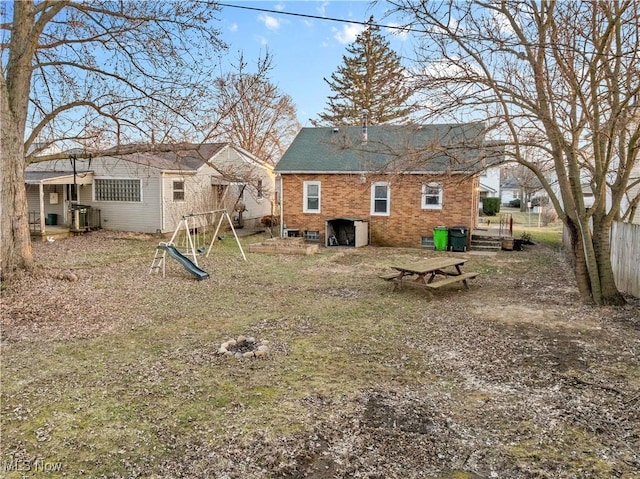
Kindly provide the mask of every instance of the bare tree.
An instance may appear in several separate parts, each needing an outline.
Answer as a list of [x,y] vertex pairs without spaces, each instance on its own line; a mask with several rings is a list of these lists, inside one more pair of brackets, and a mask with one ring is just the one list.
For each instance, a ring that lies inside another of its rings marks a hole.
[[[527,167],[537,176],[569,233],[573,261],[578,286],[583,300],[603,304],[623,304],[624,299],[615,286],[610,258],[609,236],[612,222],[622,216],[622,200],[633,185],[632,170],[638,159],[639,144],[640,32],[638,27],[640,3],[633,1],[596,2],[557,2],[549,0],[502,1],[498,2],[468,1],[421,2],[409,0],[393,0],[396,9],[407,15],[408,25],[422,37],[417,59],[422,89],[430,95],[424,105],[430,116],[472,117],[485,119],[497,138],[503,141],[513,160]],[[552,162],[555,173],[555,183],[524,153],[535,149]],[[592,206],[584,205],[583,185],[591,189],[595,200]]]
[[[78,157],[117,155],[143,151],[173,151],[177,142],[181,149],[196,149],[210,138],[224,112],[214,112],[211,79],[217,76],[213,60],[226,48],[219,40],[214,24],[217,7],[215,1],[173,1],[114,2],[104,0],[84,1],[25,1],[1,3],[1,18],[11,20],[2,24],[2,51],[0,89],[1,196],[2,200],[1,231],[2,274],[6,278],[19,269],[31,269],[33,262],[29,235],[24,172],[29,162],[67,158],[65,151],[75,147]],[[255,76],[261,78],[261,70]]]
[[301,127],[297,119],[296,108],[290,96],[283,93],[264,75],[272,69],[273,57],[267,52],[264,57],[258,59],[257,73],[247,72],[247,65],[241,55],[233,71],[217,78],[215,82],[215,98],[216,110],[225,113],[214,129],[219,139],[225,139],[243,148],[262,160],[275,164],[280,158]]

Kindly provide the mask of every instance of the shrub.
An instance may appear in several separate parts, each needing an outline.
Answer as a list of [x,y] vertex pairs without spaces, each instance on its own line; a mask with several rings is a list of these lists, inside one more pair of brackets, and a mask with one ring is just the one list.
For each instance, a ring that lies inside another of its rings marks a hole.
[[512,207],[516,208],[520,208],[521,204],[521,200],[519,199],[514,199],[509,202],[509,206]]
[[523,232],[521,235],[520,240],[522,244],[524,244],[533,245],[532,236],[531,234],[527,232]]
[[546,196],[542,196],[540,197],[536,197],[532,198],[531,203],[532,206],[546,206],[549,204],[549,200]]
[[483,213],[488,216],[495,216],[500,210],[500,198],[496,197],[492,197],[488,198],[484,198],[482,201],[483,207]]
[[540,219],[543,226],[547,226],[552,223],[556,221],[558,218],[558,216],[554,208],[546,207],[544,207],[541,212],[540,215]]

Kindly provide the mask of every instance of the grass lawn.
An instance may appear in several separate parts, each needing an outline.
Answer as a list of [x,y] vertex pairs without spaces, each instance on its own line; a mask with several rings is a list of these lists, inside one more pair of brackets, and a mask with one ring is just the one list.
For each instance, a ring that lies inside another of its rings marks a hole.
[[[395,291],[377,276],[395,262],[451,254],[423,249],[367,248],[321,248],[319,254],[304,256],[249,254],[245,263],[231,237],[217,243],[211,256],[199,261],[212,277],[196,282],[177,262],[167,259],[167,277],[148,273],[157,238],[100,231],[67,240],[34,245],[38,271],[2,288],[2,477],[287,478],[409,477],[456,478],[489,477],[632,477],[640,468],[638,406],[640,371],[638,357],[640,304],[632,300],[627,307],[603,310],[581,304],[561,252],[541,244],[521,252],[500,252],[493,256],[462,253],[470,259],[464,269],[481,273],[466,291],[458,284],[429,295],[420,290]],[[270,351],[265,358],[238,359],[217,354],[220,343],[243,334],[268,341]],[[244,248],[261,238],[242,238]]]
[[557,220],[547,225],[543,224],[539,213],[530,212],[522,212],[517,208],[506,207],[502,206],[499,214],[510,215],[513,219],[513,237],[517,239],[525,238],[552,248],[560,248],[562,243],[562,238],[563,226],[561,221]]

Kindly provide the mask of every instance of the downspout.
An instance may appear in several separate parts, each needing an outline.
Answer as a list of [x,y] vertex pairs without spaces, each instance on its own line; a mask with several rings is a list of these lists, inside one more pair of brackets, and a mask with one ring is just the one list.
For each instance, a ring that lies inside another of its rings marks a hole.
[[165,230],[165,185],[164,178],[165,174],[164,171],[161,171],[160,177],[160,181],[161,207],[161,229],[160,233],[163,234]]
[[283,187],[282,176],[280,173],[277,177],[279,184],[280,197],[279,202],[280,230],[280,237],[284,237],[284,225],[283,206],[284,202],[283,191]]
[[42,182],[40,182],[39,185],[39,202],[40,216],[39,214],[40,220],[40,229],[41,233],[45,233],[46,231],[45,224],[44,211],[44,186]]

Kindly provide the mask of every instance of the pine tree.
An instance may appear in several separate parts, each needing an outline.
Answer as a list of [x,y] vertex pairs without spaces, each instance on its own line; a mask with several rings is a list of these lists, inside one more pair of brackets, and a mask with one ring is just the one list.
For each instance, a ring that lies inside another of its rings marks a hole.
[[398,55],[390,48],[389,43],[380,32],[380,28],[374,24],[373,17],[370,17],[365,30],[346,48],[348,55],[343,55],[343,64],[331,76],[330,80],[323,78],[335,94],[329,96],[324,112],[319,114],[319,119],[311,121],[314,126],[347,125],[360,125],[363,110],[367,112],[369,124],[401,123],[408,120],[413,108],[409,103],[412,92],[407,80],[407,75]]

